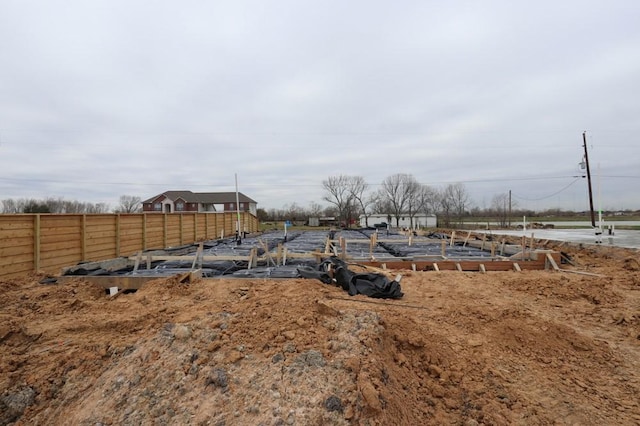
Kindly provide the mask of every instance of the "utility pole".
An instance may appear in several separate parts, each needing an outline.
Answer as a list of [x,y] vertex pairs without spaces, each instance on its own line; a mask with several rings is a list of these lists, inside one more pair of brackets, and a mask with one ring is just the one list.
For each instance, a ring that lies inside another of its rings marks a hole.
[[591,219],[592,227],[596,228],[595,220],[595,216],[593,204],[592,188],[591,179],[590,169],[588,155],[586,137],[586,130],[583,134],[583,142],[586,167],[587,176],[588,184],[588,188],[590,208],[590,215]]

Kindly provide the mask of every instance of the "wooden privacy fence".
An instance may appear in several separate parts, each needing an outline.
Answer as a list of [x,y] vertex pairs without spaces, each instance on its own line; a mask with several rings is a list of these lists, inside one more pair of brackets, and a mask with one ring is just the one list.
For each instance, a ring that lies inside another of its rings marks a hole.
[[[80,262],[101,260],[124,256],[129,256],[142,250],[159,249],[236,235],[237,213],[223,213],[173,213],[169,214],[155,213],[131,214],[30,214],[0,215],[0,277],[14,276],[34,271],[59,272],[63,267],[74,265]],[[259,225],[256,217],[243,211],[240,218],[242,232],[258,232]]]

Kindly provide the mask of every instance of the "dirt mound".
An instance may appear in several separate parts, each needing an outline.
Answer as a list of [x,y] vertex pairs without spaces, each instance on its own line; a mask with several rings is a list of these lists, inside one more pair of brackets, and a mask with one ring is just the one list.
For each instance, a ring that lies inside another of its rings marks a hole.
[[537,271],[494,273],[428,272],[402,271],[402,300],[381,300],[348,295],[340,289],[314,280],[220,279],[181,284],[175,279],[159,279],[148,283],[136,293],[107,296],[103,290],[79,279],[61,284],[40,284],[40,275],[0,283],[0,424],[262,424],[267,425],[306,424],[466,424],[637,424],[640,420],[640,291],[640,272],[626,267],[633,253],[597,250],[583,251],[572,251],[579,273]]

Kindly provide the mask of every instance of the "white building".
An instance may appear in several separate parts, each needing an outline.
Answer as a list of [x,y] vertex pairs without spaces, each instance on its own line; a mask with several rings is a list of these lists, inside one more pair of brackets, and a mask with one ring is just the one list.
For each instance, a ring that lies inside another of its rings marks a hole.
[[[368,226],[372,227],[373,226],[384,222],[389,223],[390,227],[411,228],[413,223],[413,229],[422,228],[433,228],[437,227],[437,219],[436,215],[416,214],[411,221],[408,215],[400,217],[400,221],[396,225],[396,219],[393,215],[383,214],[373,214],[368,216]],[[367,225],[366,220],[364,215],[359,215],[360,227],[366,227]],[[389,222],[389,215],[391,219]]]

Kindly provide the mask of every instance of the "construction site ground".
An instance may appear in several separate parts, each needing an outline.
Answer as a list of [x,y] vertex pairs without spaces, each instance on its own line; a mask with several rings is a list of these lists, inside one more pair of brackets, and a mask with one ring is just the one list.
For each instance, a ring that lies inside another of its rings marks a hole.
[[104,289],[77,277],[58,284],[41,284],[42,273],[0,281],[0,424],[99,425],[141,424],[282,425],[416,425],[421,424],[500,425],[640,425],[640,264],[637,250],[608,247],[562,245],[561,249],[574,261],[562,268],[573,271],[441,272],[392,271],[401,274],[402,300],[386,300],[347,295],[342,289],[313,279],[217,278],[182,284],[175,278],[162,277],[148,282],[139,291],[108,296]]

